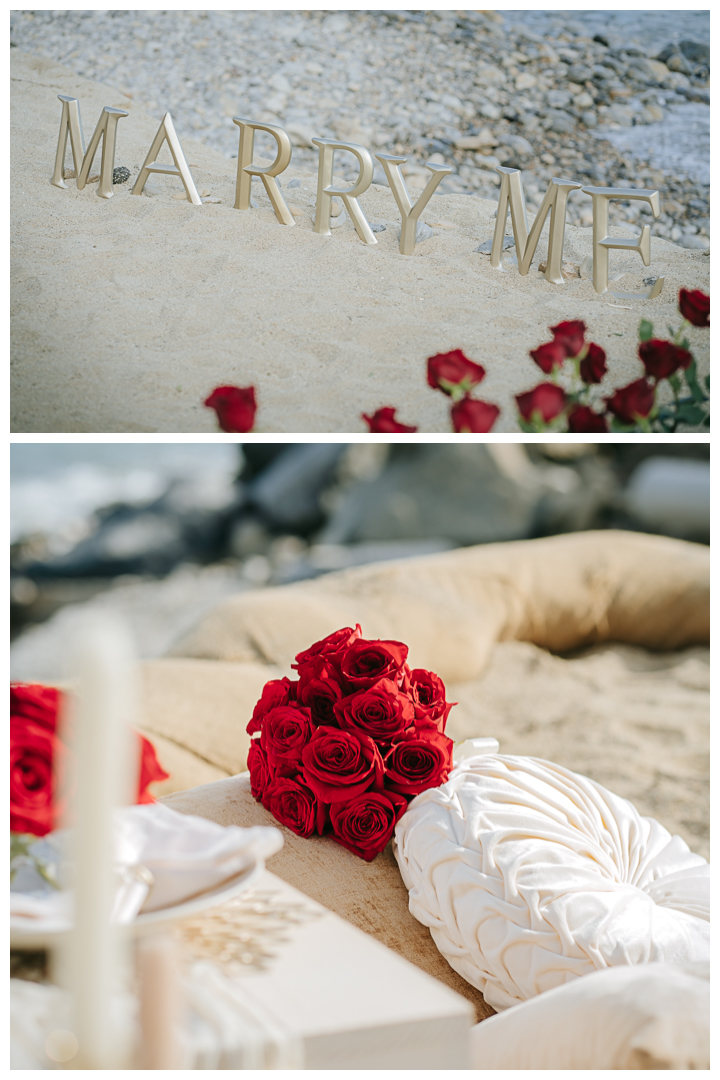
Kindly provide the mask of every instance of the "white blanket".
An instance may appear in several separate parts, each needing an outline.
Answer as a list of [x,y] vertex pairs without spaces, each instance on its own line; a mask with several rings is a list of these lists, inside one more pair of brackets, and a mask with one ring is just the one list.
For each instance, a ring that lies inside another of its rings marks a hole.
[[709,960],[709,865],[655,820],[642,817],[632,804],[590,780],[552,763],[528,757],[485,755],[464,760],[444,785],[418,795],[396,827],[394,847],[413,915],[430,929],[437,946],[454,969],[479,990],[497,1011],[602,968],[651,962],[680,963]]

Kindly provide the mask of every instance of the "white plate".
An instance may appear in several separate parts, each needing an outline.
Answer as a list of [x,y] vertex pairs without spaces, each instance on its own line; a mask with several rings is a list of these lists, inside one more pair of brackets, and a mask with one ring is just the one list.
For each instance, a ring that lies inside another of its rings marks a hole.
[[[193,916],[206,909],[227,902],[250,887],[264,870],[264,862],[258,862],[217,887],[173,906],[137,916],[131,923],[123,925],[121,929],[133,935],[155,931],[180,919]],[[50,949],[56,946],[70,931],[51,930],[27,925],[28,920],[10,919],[10,944],[13,949],[33,950]]]

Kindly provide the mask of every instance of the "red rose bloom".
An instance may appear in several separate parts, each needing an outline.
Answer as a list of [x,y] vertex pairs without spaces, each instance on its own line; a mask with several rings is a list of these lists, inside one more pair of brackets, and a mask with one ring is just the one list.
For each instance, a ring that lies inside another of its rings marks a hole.
[[268,712],[277,707],[288,705],[294,700],[295,684],[286,678],[268,681],[263,688],[260,699],[255,706],[251,720],[248,724],[246,730],[248,734],[252,735],[256,732],[261,730],[264,718]]
[[565,351],[566,357],[573,358],[578,356],[585,346],[584,338],[587,328],[585,323],[581,320],[563,321],[550,329],[554,336],[554,341],[560,344]]
[[638,351],[640,359],[645,367],[646,375],[654,377],[657,381],[668,378],[680,368],[687,369],[692,362],[692,356],[690,352],[668,341],[657,339],[650,339],[639,344]]
[[404,693],[399,692],[396,682],[389,679],[382,679],[369,689],[354,693],[335,704],[335,715],[340,728],[369,736],[376,741],[389,743],[399,733],[404,731],[412,724],[415,714],[412,700]]
[[560,368],[568,355],[562,342],[557,340],[552,340],[554,341],[542,344],[536,349],[530,351],[530,356],[545,374],[551,374],[555,368]]
[[261,744],[271,768],[275,768],[281,765],[292,765],[299,767],[303,749],[310,739],[313,731],[309,710],[301,707],[279,706],[266,714],[260,738]]
[[629,425],[633,424],[639,419],[647,417],[652,410],[654,403],[655,391],[652,385],[644,378],[640,378],[627,386],[616,390],[612,397],[606,399],[607,407],[622,423]]
[[344,801],[373,787],[380,788],[382,783],[383,765],[379,752],[373,740],[361,734],[327,728],[318,728],[302,752],[303,778],[322,802],[329,803]]
[[413,669],[406,680],[405,687],[415,703],[416,725],[424,719],[432,721],[444,730],[445,723],[451,707],[446,700],[446,691],[443,681],[435,673],[422,669]]
[[268,764],[267,757],[260,744],[259,738],[251,741],[247,759],[247,767],[250,774],[251,792],[256,801],[261,802],[269,809],[265,797],[272,779],[272,774]]
[[407,646],[400,642],[358,639],[350,645],[341,661],[341,669],[346,682],[356,689],[367,688],[383,678],[397,679],[405,664],[408,652]]
[[580,375],[583,381],[588,385],[599,384],[602,380],[607,371],[606,355],[604,350],[593,342],[589,343],[585,357],[580,361]]
[[333,839],[369,863],[384,848],[392,836],[395,824],[407,808],[407,801],[393,791],[381,791],[362,794],[344,803],[331,805],[329,812],[334,833]]
[[299,777],[293,778],[277,777],[271,784],[267,793],[270,811],[278,821],[302,837],[308,837],[315,831],[317,807],[317,800],[315,794]]
[[394,742],[392,748],[385,758],[385,787],[407,796],[416,795],[430,787],[437,786],[445,782],[452,767],[452,740],[438,731],[426,731],[416,734],[407,734]]
[[605,417],[597,413],[588,406],[576,406],[570,413],[568,417],[568,431],[575,433],[595,433],[608,432],[608,424]]
[[356,624],[355,628],[346,627],[331,634],[296,655],[295,662],[292,666],[302,677],[306,672],[310,672],[309,677],[314,677],[320,660],[324,665],[334,668],[339,677],[341,660],[348,647],[361,636],[362,632],[360,625]]
[[214,389],[208,398],[204,401],[204,405],[215,410],[221,430],[228,433],[240,433],[251,432],[253,427],[257,408],[254,387],[241,388],[233,386],[221,386]]
[[564,409],[566,402],[566,395],[560,387],[550,383],[541,383],[531,391],[516,396],[517,407],[523,419],[529,422],[542,423],[548,423],[558,416]]
[[343,690],[337,681],[331,677],[327,667],[322,667],[318,675],[306,681],[301,677],[299,693],[301,702],[310,709],[312,719],[315,725],[330,725],[337,726],[337,721],[334,711],[334,706],[343,697]]
[[484,368],[468,359],[461,350],[455,350],[428,358],[427,365],[427,381],[429,386],[434,389],[438,389],[450,396],[458,394],[466,394],[482,381],[486,373]]
[[679,306],[681,313],[686,320],[696,327],[705,328],[710,326],[709,317],[710,297],[699,290],[691,290],[679,289]]
[[375,433],[390,433],[394,432],[403,433],[410,433],[418,431],[417,427],[405,425],[395,420],[396,408],[384,407],[379,409],[371,416],[365,414],[361,414],[363,420],[367,423],[369,431]]
[[[58,713],[64,699],[63,694],[55,689],[38,685],[17,684],[11,687],[10,754],[10,830],[42,836],[58,826],[65,814],[66,804],[57,799],[55,792],[61,788],[69,762],[69,750],[56,734]],[[148,789],[150,783],[166,779],[168,775],[159,763],[153,745],[143,736],[136,732],[139,743],[138,780],[136,803],[150,803],[155,801]]]
[[489,432],[492,428],[500,413],[500,409],[493,404],[467,397],[451,406],[451,417],[454,431],[458,433],[467,433],[471,432],[482,433]]

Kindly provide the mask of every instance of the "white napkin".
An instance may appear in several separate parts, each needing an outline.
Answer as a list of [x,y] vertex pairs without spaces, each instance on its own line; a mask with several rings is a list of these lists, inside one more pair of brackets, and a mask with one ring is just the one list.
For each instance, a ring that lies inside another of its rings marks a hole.
[[[281,833],[273,827],[224,827],[196,816],[180,814],[161,803],[128,807],[116,811],[114,823],[114,851],[118,885],[113,913],[114,922],[130,923],[138,913],[164,910],[215,889],[266,859],[281,848],[283,841]],[[69,889],[26,892],[11,890],[11,917],[14,924],[54,933],[68,929],[72,918],[72,893]],[[56,851],[60,862],[67,848],[68,834],[56,833],[42,839]]]

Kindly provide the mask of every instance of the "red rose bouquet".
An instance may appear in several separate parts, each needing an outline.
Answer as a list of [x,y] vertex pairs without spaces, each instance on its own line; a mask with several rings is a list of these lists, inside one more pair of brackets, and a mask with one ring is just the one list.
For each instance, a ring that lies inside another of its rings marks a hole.
[[[55,828],[63,816],[64,808],[56,793],[56,788],[63,788],[56,781],[63,776],[68,764],[69,750],[56,733],[58,712],[62,702],[62,693],[56,689],[39,685],[16,684],[11,686],[10,751],[10,832],[43,836]],[[136,732],[139,743],[139,771],[136,803],[149,803],[155,800],[148,790],[149,783],[169,778],[157,760],[154,746],[143,736]]]
[[407,666],[408,647],[401,642],[363,639],[361,627],[340,629],[296,656],[297,681],[286,678],[267,682],[246,731],[253,737],[248,757],[252,794],[278,821],[302,837],[324,833],[369,862],[386,846],[411,797],[446,781],[452,766],[452,740],[443,734],[450,707],[441,678],[431,672]]

